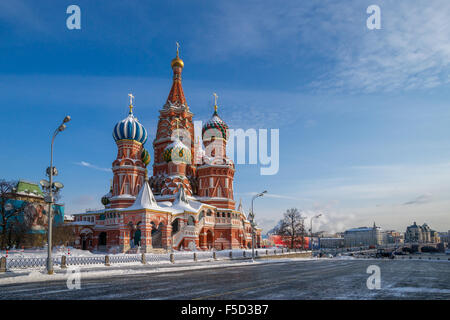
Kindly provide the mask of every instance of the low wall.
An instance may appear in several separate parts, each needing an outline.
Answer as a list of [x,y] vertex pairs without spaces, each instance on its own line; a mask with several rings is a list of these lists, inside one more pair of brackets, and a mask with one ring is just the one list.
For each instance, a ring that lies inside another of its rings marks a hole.
[[266,255],[256,257],[259,259],[279,259],[284,258],[282,259],[289,258],[311,258],[312,256],[312,252],[310,251],[306,251],[308,252],[296,252],[279,254],[273,255]]

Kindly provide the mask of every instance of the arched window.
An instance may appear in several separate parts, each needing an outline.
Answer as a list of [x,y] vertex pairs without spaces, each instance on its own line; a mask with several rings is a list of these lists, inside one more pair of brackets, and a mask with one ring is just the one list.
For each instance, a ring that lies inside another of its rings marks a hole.
[[175,219],[172,223],[172,234],[174,234],[178,232],[179,230],[179,218]]
[[199,219],[199,221],[204,218],[204,211],[201,211],[199,215],[198,221]]
[[193,216],[191,214],[188,219],[187,225],[195,225],[195,220]]

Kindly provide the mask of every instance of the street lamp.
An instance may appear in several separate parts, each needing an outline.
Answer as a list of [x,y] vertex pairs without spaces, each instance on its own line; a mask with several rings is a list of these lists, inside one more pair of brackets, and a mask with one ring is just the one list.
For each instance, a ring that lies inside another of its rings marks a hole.
[[267,194],[267,190],[264,191],[253,196],[251,204],[251,211],[249,214],[249,218],[252,228],[252,262],[254,262],[254,258],[255,254],[254,255],[255,243],[255,228],[256,226],[254,220],[254,208],[253,204],[255,199],[259,197],[262,197],[266,192]]
[[319,215],[316,215],[310,218],[310,234],[311,238],[310,236],[311,246],[311,250],[313,250],[313,220],[314,218],[318,218],[323,215],[321,214],[317,214]]
[[53,274],[52,248],[52,222],[53,218],[52,213],[52,206],[54,202],[53,195],[53,189],[57,190],[63,187],[63,185],[57,182],[53,183],[53,175],[57,175],[58,173],[55,167],[53,167],[53,146],[55,138],[59,132],[61,132],[67,128],[65,124],[71,120],[70,116],[66,116],[63,121],[60,125],[55,131],[52,138],[51,145],[51,153],[50,166],[47,170],[47,174],[49,177],[48,190],[49,188],[49,195],[46,199],[49,205],[48,216],[48,249],[47,266],[47,270],[48,274]]

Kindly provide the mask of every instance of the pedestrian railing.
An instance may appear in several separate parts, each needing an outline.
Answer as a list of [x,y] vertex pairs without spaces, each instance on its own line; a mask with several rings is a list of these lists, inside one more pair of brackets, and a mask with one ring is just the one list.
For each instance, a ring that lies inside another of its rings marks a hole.
[[[84,257],[80,256],[67,256],[53,257],[53,265],[63,268],[70,266],[87,266],[121,264],[138,263],[145,264],[178,263],[200,261],[221,260],[248,259],[252,259],[252,250],[236,250],[206,251],[160,253],[128,254],[96,255]],[[0,272],[13,269],[22,269],[45,268],[47,263],[47,257],[1,257],[1,263],[7,267],[0,268]],[[275,249],[255,249],[255,257],[261,257],[275,255],[288,254],[287,250]],[[293,249],[290,253],[296,252]]]
[[109,262],[112,263],[126,263],[141,262],[141,258],[142,258],[141,254],[125,254],[121,255],[113,255],[109,256]]
[[47,259],[45,258],[26,258],[20,257],[22,258],[10,258],[6,259],[6,268],[9,269],[21,269],[36,268],[45,267],[46,265]]
[[77,265],[86,265],[103,264],[105,260],[103,256],[84,257],[80,257],[72,256],[66,258],[66,264],[70,266]]

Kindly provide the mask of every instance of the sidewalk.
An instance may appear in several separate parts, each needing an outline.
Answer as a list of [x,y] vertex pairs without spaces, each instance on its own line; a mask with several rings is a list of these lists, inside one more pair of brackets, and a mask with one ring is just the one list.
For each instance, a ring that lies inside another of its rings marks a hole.
[[146,274],[172,272],[176,272],[214,268],[218,268],[259,264],[275,263],[296,260],[311,260],[311,258],[307,258],[289,257],[289,255],[280,255],[275,259],[265,259],[266,257],[257,258],[253,263],[251,258],[240,258],[217,260],[207,260],[195,262],[184,262],[156,264],[145,264],[137,263],[117,264],[109,266],[102,265],[98,265],[86,267],[74,266],[68,266],[67,270],[55,266],[53,275],[48,275],[44,268],[29,270],[16,270],[0,273],[0,285],[47,281],[66,281],[70,275],[73,275],[73,270],[79,271],[81,278],[92,278],[118,276],[129,274]]

